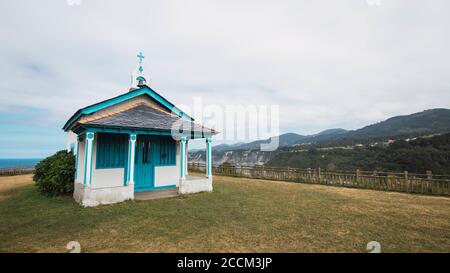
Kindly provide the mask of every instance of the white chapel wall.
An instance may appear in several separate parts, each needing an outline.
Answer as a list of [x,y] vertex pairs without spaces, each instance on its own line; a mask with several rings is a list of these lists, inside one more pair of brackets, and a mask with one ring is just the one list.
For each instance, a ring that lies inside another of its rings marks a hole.
[[66,146],[67,152],[70,152],[72,147],[73,147],[74,152],[74,156],[77,152],[77,135],[70,130],[67,133],[67,137]]
[[[97,135],[94,140],[92,159],[92,183],[91,188],[97,188],[120,187],[124,186],[124,176],[125,168],[96,169],[97,143]],[[156,187],[174,185],[179,186],[180,170],[180,147],[179,142],[177,142],[176,149],[176,166],[155,166],[155,179],[154,184]],[[78,175],[76,181],[83,184],[84,178],[85,142],[85,135],[83,135],[83,142],[79,142],[78,167]]]
[[91,188],[101,188],[120,187],[124,186],[124,168],[119,168],[97,169],[96,166],[97,144],[98,138],[97,134],[94,138],[94,144],[92,158],[92,183]]
[[163,186],[174,185],[179,186],[180,172],[180,146],[178,140],[176,143],[176,165],[174,166],[159,166],[155,167],[155,186],[158,187]]

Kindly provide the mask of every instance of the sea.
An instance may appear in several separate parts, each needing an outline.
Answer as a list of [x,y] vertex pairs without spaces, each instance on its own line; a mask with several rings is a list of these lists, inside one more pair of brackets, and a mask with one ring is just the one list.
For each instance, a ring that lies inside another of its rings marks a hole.
[[37,163],[41,161],[43,159],[29,158],[24,158],[22,159],[0,159],[0,170],[5,169],[33,169]]

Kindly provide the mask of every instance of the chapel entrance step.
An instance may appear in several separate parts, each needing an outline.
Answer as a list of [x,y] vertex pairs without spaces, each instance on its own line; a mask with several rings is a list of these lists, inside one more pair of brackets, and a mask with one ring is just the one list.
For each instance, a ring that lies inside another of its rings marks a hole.
[[136,192],[134,196],[135,200],[141,200],[141,201],[145,200],[149,200],[162,198],[173,197],[178,195],[178,187],[174,188],[157,190],[154,190],[142,192]]

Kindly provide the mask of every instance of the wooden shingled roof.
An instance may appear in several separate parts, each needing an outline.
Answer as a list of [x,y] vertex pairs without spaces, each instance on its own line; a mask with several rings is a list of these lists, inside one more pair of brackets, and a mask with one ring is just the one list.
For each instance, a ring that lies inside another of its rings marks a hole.
[[214,130],[179,117],[179,116],[151,107],[145,104],[139,104],[106,115],[89,118],[80,122],[80,124],[93,126],[122,128],[131,129],[151,129],[163,131],[179,130],[195,132],[201,132],[211,134],[217,134],[218,132]]

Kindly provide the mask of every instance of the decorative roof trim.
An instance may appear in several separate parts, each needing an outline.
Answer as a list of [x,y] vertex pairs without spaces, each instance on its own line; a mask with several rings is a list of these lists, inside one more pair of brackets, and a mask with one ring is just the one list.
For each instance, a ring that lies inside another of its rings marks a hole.
[[94,121],[99,119],[108,117],[113,116],[122,112],[141,106],[144,106],[149,107],[153,109],[162,113],[176,117],[180,117],[172,113],[166,112],[162,110],[157,108],[150,104],[146,102],[138,102],[122,108],[118,110],[103,114],[104,115],[99,115],[88,118],[78,122],[78,123],[83,124]]
[[[110,123],[106,124],[98,123],[98,121],[105,118],[109,118],[134,109],[138,107],[148,108],[153,110],[155,112],[161,113],[165,117],[169,117],[174,119],[173,122],[176,122],[182,120],[179,116],[173,114],[157,108],[154,106],[146,102],[138,102],[131,105],[122,108],[116,111],[107,113],[106,114],[94,116],[77,122],[73,127],[74,128],[78,126],[97,126],[106,127],[129,128],[134,128],[132,129],[141,128],[147,130],[161,130],[172,131],[172,129],[158,129],[154,127],[144,127],[148,125],[141,124],[141,126],[135,127],[129,123],[125,124],[114,124]],[[194,132],[203,132],[208,131],[212,134],[216,134],[219,133],[215,130],[193,121],[188,121],[184,120],[183,123],[190,128],[197,126],[197,129],[188,129]],[[202,128],[199,131],[198,128]],[[147,118],[152,119],[153,118]]]
[[173,104],[159,94],[148,86],[145,86],[138,89],[133,90],[129,92],[107,100],[88,106],[77,111],[66,123],[62,129],[66,131],[83,115],[87,115],[92,114],[98,111],[103,109],[114,105],[132,98],[145,94],[149,96],[164,107],[178,116],[189,121],[194,121],[194,119],[182,111]]
[[181,137],[185,137],[194,138],[200,134],[200,137],[196,137],[199,138],[211,137],[218,132],[193,131],[177,133],[174,133],[169,130],[162,130],[139,128],[125,128],[113,126],[103,126],[84,124],[79,124],[74,127],[74,132],[77,134],[81,134],[86,132],[99,133],[115,133],[130,134],[149,135],[164,136]]

